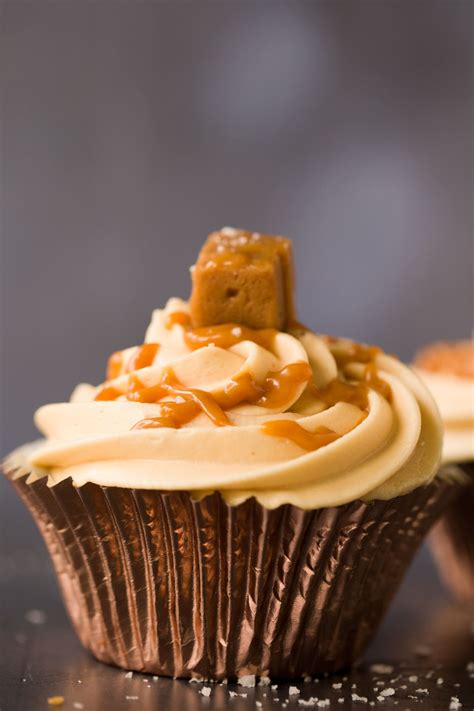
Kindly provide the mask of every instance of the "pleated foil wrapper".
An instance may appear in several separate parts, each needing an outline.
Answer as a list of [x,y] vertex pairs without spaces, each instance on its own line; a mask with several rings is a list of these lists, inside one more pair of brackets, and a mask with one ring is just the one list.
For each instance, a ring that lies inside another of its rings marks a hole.
[[462,497],[458,497],[446,511],[434,528],[430,538],[430,546],[441,576],[447,587],[457,599],[463,602],[474,603],[474,462],[468,462],[453,467],[464,474],[470,483],[466,488]]
[[418,546],[437,517],[460,492],[460,485],[436,479],[432,484],[390,501],[354,502],[342,506],[306,511],[288,504],[268,511],[253,498],[232,508],[217,492],[197,502],[188,493],[103,487],[90,483],[76,489],[69,479],[48,489],[46,477],[27,483],[26,475],[12,480],[12,471],[7,474],[29,509],[48,547],[68,614],[83,645],[99,660],[127,669],[173,677],[215,679],[232,679],[249,674],[285,679],[336,671],[347,667],[363,653],[374,634]]

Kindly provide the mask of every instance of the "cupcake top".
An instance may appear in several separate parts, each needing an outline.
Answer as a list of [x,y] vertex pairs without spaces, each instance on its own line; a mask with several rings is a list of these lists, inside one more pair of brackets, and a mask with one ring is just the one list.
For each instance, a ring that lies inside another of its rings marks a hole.
[[423,349],[415,357],[414,366],[431,391],[439,407],[444,424],[445,432],[443,448],[443,461],[448,462],[474,461],[474,343],[472,339],[453,342],[439,342]]
[[440,459],[441,427],[437,409],[426,387],[409,368],[376,347],[358,344],[351,340],[315,334],[295,321],[292,297],[292,265],[290,240],[227,228],[210,236],[193,271],[193,291],[189,302],[172,297],[163,309],[154,310],[143,344],[119,351],[110,356],[105,381],[98,386],[78,385],[69,402],[42,406],[36,413],[34,421],[47,438],[29,454],[36,476],[49,475],[51,486],[69,476],[78,487],[89,481],[102,485],[165,490],[189,490],[196,498],[218,489],[229,504],[236,504],[253,495],[268,509],[288,502],[306,509],[338,505],[356,499],[390,499],[431,481]]

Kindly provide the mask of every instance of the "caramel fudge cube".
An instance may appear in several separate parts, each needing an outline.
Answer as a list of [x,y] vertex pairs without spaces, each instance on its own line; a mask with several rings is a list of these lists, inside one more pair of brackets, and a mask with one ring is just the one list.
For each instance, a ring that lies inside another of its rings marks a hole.
[[233,322],[257,329],[272,328],[282,330],[293,317],[293,276],[291,242],[283,237],[267,235],[225,227],[222,231],[212,233],[203,247],[193,271],[193,288],[190,302],[193,326],[198,327]]

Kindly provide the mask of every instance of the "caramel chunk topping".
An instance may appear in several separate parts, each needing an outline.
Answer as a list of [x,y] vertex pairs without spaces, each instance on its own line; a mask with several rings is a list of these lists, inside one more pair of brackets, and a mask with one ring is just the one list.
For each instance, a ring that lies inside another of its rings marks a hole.
[[202,249],[192,274],[193,286],[190,300],[192,325],[196,328],[232,322],[255,329],[274,329],[283,330],[294,321],[293,294],[293,271],[291,242],[287,238],[260,234],[240,229],[225,228],[211,234]]

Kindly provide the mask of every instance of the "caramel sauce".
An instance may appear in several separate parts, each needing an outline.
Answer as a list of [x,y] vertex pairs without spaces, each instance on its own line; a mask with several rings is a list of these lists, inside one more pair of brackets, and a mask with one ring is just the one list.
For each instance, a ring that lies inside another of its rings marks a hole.
[[107,401],[114,400],[118,397],[123,394],[117,389],[113,387],[107,385],[107,382],[99,391],[96,395],[94,399],[96,401]]
[[212,344],[221,348],[226,349],[245,340],[249,340],[266,349],[271,350],[275,337],[279,332],[274,329],[253,329],[238,324],[230,323],[190,329],[186,331],[184,337],[185,343],[192,351]]
[[375,363],[371,362],[366,367],[364,371],[364,380],[368,385],[371,388],[376,391],[389,402],[391,402],[392,396],[391,388],[389,384],[379,377],[376,368]]
[[[136,376],[132,376],[129,390],[127,394],[127,399],[135,402],[156,403],[167,395],[177,399],[174,404],[191,401],[196,406],[194,416],[200,411],[204,412],[216,426],[222,426],[230,424],[227,417],[213,396],[202,390],[184,387],[179,383],[171,369],[167,369],[164,373],[161,381],[157,385],[145,387]],[[182,423],[179,417],[180,413],[187,417],[188,409],[184,408],[173,408],[173,416],[180,425],[186,423],[186,418]],[[171,405],[174,403],[160,403],[164,406]]]
[[123,363],[123,357],[122,352],[118,351],[113,353],[112,353],[108,360],[107,364],[106,377],[107,380],[113,380],[121,374]]
[[337,378],[331,381],[324,389],[317,388],[313,383],[310,387],[311,392],[317,399],[322,401],[327,407],[331,407],[340,402],[344,402],[352,404],[358,407],[362,410],[368,410],[368,386],[363,382],[349,383]]
[[380,348],[352,342],[347,350],[343,352],[333,352],[332,354],[336,361],[338,368],[344,368],[349,363],[370,363],[382,352]]
[[137,346],[129,360],[124,371],[123,370],[124,361],[123,352],[118,351],[114,353],[109,357],[107,366],[106,377],[107,381],[113,380],[118,377],[124,372],[128,372],[141,369],[152,365],[153,361],[160,346],[158,343],[147,343]]
[[138,370],[150,366],[153,362],[160,346],[158,343],[146,343],[137,348],[137,351],[132,356],[127,366],[127,372]]
[[323,426],[318,427],[314,432],[310,432],[293,420],[275,420],[266,422],[261,425],[261,430],[266,434],[272,436],[285,438],[293,442],[300,447],[308,451],[314,451],[331,443],[340,438],[337,433]]
[[189,314],[185,312],[179,311],[171,312],[167,317],[165,325],[165,328],[169,330],[176,324],[182,325],[183,327],[188,328],[191,322]]
[[[171,368],[165,370],[159,383],[146,387],[136,374],[130,375],[128,391],[123,393],[105,383],[96,396],[95,400],[114,400],[124,393],[129,402],[156,403],[159,409],[156,417],[147,418],[136,423],[133,429],[166,427],[179,428],[189,422],[202,412],[217,426],[225,426],[231,424],[224,412],[244,403],[275,409],[283,407],[301,385],[308,385],[311,393],[328,408],[339,402],[346,402],[361,408],[364,418],[368,409],[368,388],[373,388],[390,401],[391,388],[378,376],[374,361],[381,349],[352,342],[347,351],[333,354],[340,369],[353,362],[366,364],[362,380],[354,382],[347,382],[339,377],[330,382],[325,388],[319,388],[312,382],[312,370],[307,362],[291,363],[278,372],[270,372],[262,383],[257,383],[248,372],[230,379],[223,390],[212,395],[200,389],[185,387],[178,381]],[[191,329],[189,314],[178,311],[170,313],[165,324],[167,329],[178,323],[183,327],[185,343],[193,351],[211,344],[226,349],[245,340],[249,340],[271,351],[277,331],[273,329],[254,329],[232,323]],[[279,420],[263,424],[262,431],[275,436],[284,436],[310,451],[335,440],[340,436],[326,428],[320,428],[312,434],[292,420]],[[127,365],[127,372],[136,371],[151,365],[160,346],[156,343],[147,343],[138,348]],[[108,380],[113,379],[123,371],[123,355],[119,352],[110,356],[107,372]],[[298,330],[308,330],[301,324],[292,319],[291,328]],[[166,396],[172,399],[161,402]],[[329,336],[327,342],[334,342]]]

